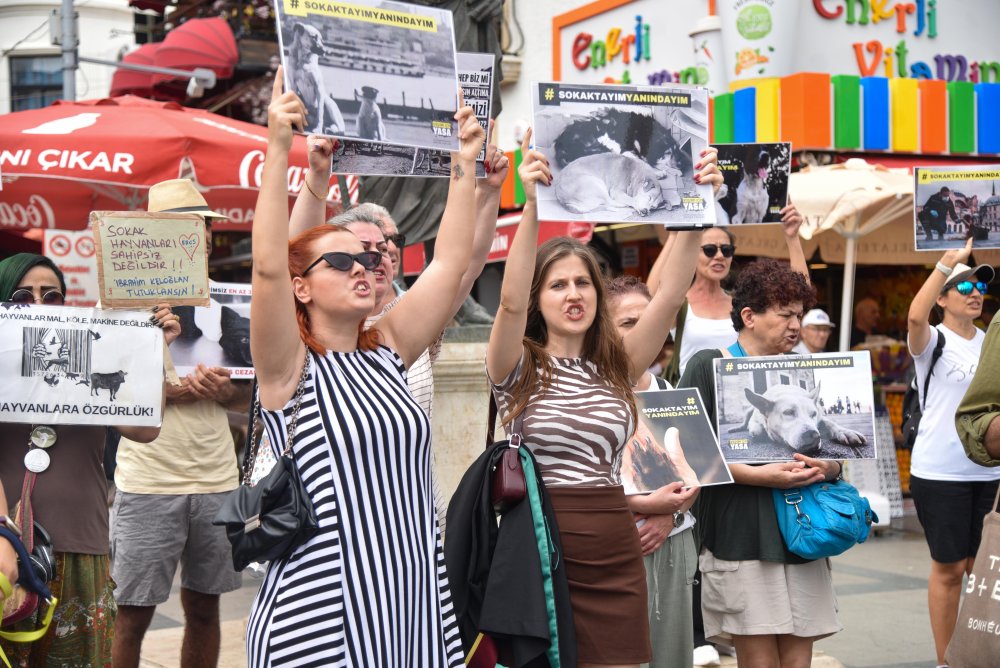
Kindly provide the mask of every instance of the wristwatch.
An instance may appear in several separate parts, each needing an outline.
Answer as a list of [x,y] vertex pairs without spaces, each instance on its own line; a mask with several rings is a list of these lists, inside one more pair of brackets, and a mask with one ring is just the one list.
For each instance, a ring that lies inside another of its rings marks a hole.
[[673,513],[673,528],[679,528],[683,525],[684,521],[684,513],[678,511]]

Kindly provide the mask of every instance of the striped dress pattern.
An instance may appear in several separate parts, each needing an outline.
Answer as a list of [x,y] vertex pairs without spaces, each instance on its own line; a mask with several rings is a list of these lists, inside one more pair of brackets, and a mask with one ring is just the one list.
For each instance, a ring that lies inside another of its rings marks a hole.
[[[551,360],[553,367],[550,385],[543,391],[536,391],[531,397],[524,414],[522,438],[535,457],[546,486],[575,485],[603,486],[620,484],[620,466],[626,440],[634,428],[633,419],[627,402],[614,393],[609,383],[601,376],[593,362],[579,358],[561,358],[552,356]],[[511,391],[521,373],[525,358],[522,352],[522,358],[508,377],[492,387],[500,415],[504,417],[515,404]],[[510,423],[504,428],[509,433]]]
[[[294,456],[317,515],[320,532],[285,559],[271,562],[250,613],[247,636],[248,665],[254,668],[273,666],[376,667],[393,668],[407,666],[458,668],[463,665],[461,642],[451,599],[431,489],[429,419],[409,394],[403,361],[387,347],[372,351],[328,352],[323,358],[310,352],[311,368],[303,393],[294,442]],[[285,446],[294,399],[281,411],[260,411],[275,455]]]

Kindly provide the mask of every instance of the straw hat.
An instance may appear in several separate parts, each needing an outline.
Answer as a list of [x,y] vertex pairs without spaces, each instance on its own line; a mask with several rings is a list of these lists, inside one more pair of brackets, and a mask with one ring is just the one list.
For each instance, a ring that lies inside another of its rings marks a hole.
[[206,201],[197,190],[190,179],[173,179],[158,183],[152,186],[149,191],[147,211],[152,212],[193,213],[201,215],[208,219],[212,218],[227,219],[229,217],[216,212],[210,209]]

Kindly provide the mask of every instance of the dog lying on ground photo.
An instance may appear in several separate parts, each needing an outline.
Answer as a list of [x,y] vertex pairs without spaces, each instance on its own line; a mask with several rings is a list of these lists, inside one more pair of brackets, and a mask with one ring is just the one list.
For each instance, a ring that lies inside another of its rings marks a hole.
[[761,223],[767,214],[770,197],[766,187],[770,171],[771,159],[767,149],[753,146],[749,146],[743,160],[741,174],[742,178],[735,192],[735,213],[731,218],[732,225]]
[[631,210],[643,217],[665,205],[665,201],[655,170],[645,162],[633,156],[610,153],[599,153],[578,158],[566,165],[556,180],[555,195],[560,204],[570,212],[585,214],[601,210]]
[[812,392],[793,385],[773,385],[760,395],[745,387],[745,395],[751,406],[744,422],[737,430],[748,430],[754,439],[765,438],[777,444],[786,446],[794,452],[810,455],[818,454],[824,440],[854,447],[864,446],[868,441],[863,434],[840,426],[825,417],[818,403],[820,386],[818,382]]

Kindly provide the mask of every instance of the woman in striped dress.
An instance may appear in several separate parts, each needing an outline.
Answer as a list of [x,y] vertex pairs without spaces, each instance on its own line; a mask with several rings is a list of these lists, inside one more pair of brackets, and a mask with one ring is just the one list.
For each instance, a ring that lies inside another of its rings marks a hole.
[[[286,558],[271,563],[251,611],[247,640],[249,666],[336,666],[453,668],[462,665],[461,645],[450,598],[431,493],[428,419],[407,390],[406,369],[445,326],[451,301],[440,296],[454,294],[470,257],[473,231],[463,214],[474,206],[474,163],[485,135],[469,106],[456,113],[461,150],[453,155],[448,204],[440,226],[440,249],[406,299],[368,331],[362,325],[374,305],[373,270],[380,260],[378,251],[365,251],[360,240],[341,226],[322,226],[288,240],[287,171],[293,128],[301,129],[306,122],[303,104],[293,92],[284,93],[279,69],[269,109],[269,142],[253,231],[253,271],[252,338],[262,415],[275,453],[284,448],[288,426],[295,419],[294,457],[315,509],[320,531]],[[304,359],[306,371],[298,411],[293,410]]]
[[[530,148],[531,131],[527,132],[522,147],[524,158],[519,170],[527,201],[507,260],[498,312],[488,345],[486,367],[503,421],[508,430],[515,416],[523,414],[522,436],[537,460],[556,514],[564,550],[581,667],[600,665],[635,666],[650,659],[645,577],[639,537],[619,481],[620,454],[635,425],[635,401],[632,389],[659,352],[693,275],[700,234],[681,232],[674,251],[678,260],[663,264],[660,277],[663,288],[653,298],[639,323],[623,338],[617,332],[608,311],[600,269],[593,251],[573,239],[553,238],[537,249],[537,183],[553,183],[546,156]],[[705,151],[695,181],[721,184],[714,151]]]

